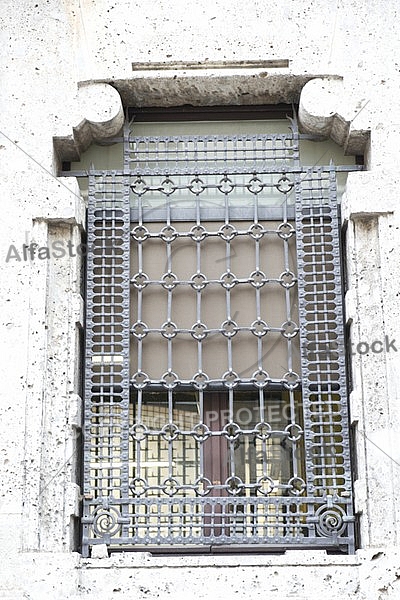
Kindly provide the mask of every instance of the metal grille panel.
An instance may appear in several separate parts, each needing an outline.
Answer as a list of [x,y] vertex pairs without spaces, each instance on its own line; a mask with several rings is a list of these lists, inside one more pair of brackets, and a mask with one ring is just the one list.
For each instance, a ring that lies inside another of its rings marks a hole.
[[306,455],[309,492],[317,496],[330,496],[340,503],[340,499],[351,497],[351,470],[348,434],[346,430],[348,418],[347,388],[345,374],[345,359],[343,317],[338,206],[336,195],[336,179],[334,169],[332,165],[328,172],[307,173],[297,184],[296,222],[298,231],[299,305],[302,356],[304,421],[306,444],[313,450]]
[[162,174],[167,176],[192,174],[196,175],[229,174],[280,172],[285,172],[298,157],[299,148],[297,135],[275,134],[277,135],[241,136],[196,136],[142,137],[130,138],[125,153],[126,165],[131,172],[142,175],[158,175]]
[[[86,315],[86,358],[85,381],[84,434],[84,502],[91,501],[94,497],[104,499],[110,496],[128,500],[129,488],[129,476],[127,467],[129,438],[129,297],[130,293],[129,266],[129,233],[130,227],[129,190],[124,179],[109,173],[99,176],[91,177],[89,182],[88,233]],[[84,524],[83,537],[90,536],[90,529]],[[121,504],[121,515],[128,509]]]
[[87,555],[90,544],[106,543],[112,547],[179,545],[224,546],[250,544],[265,546],[299,545],[353,548],[353,528],[344,355],[335,168],[300,168],[297,130],[293,122],[293,135],[136,138],[125,128],[125,175],[109,172],[90,176],[88,223],[87,359],[85,413],[85,485],[83,553]]

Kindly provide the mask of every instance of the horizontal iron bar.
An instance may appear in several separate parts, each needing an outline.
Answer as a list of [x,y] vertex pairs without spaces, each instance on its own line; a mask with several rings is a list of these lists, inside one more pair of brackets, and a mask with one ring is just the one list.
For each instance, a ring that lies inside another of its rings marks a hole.
[[[344,538],[337,537],[337,544],[333,543],[327,543],[324,538],[304,538],[308,542],[301,543],[295,542],[282,545],[274,544],[256,544],[252,542],[248,544],[236,544],[228,545],[224,544],[218,545],[214,544],[208,545],[173,545],[163,546],[141,545],[134,545],[126,546],[122,544],[119,546],[112,546],[108,548],[110,552],[144,552],[159,556],[159,555],[194,554],[198,555],[213,554],[257,554],[266,553],[284,555],[287,551],[298,550],[321,550],[325,550],[329,553],[339,553],[347,554],[347,546],[353,542],[348,537]],[[104,540],[89,540],[90,545],[94,545],[97,543],[104,543]]]
[[[217,391],[226,392],[230,389],[221,381],[214,381],[210,380],[204,388],[204,391]],[[260,389],[252,380],[244,381],[243,377],[238,384],[234,388],[235,391],[243,391],[251,390],[256,391]],[[150,382],[142,387],[143,391],[151,392],[160,391],[168,391],[167,387],[161,383],[157,382]],[[189,381],[180,382],[172,389],[175,391],[197,391],[197,388]],[[285,390],[290,389],[281,382],[272,381],[264,387],[264,391]],[[301,388],[301,380],[297,383],[290,388],[298,392]],[[137,389],[132,381],[130,383],[130,387],[133,391]]]
[[[188,208],[170,207],[169,212],[169,216],[172,221],[195,222],[197,215],[197,208]],[[257,215],[260,220],[273,221],[282,221],[283,210],[283,206],[269,206],[267,207],[258,207],[257,211]],[[229,207],[229,217],[230,221],[253,221],[254,217],[254,207]],[[142,222],[165,222],[168,214],[166,208],[148,208],[142,210]],[[223,221],[225,215],[226,209],[223,207],[219,208],[200,208],[200,218],[201,222],[216,221]],[[132,223],[137,223],[139,219],[139,210],[135,208],[131,208],[130,217]],[[294,206],[288,206],[286,214],[288,219],[294,219],[295,211]]]
[[[187,134],[163,136],[149,135],[130,135],[127,139],[128,142],[134,144],[153,143],[157,144],[162,143],[188,143],[192,144],[199,143],[212,144],[213,151],[223,151],[228,149],[228,147],[221,148],[215,145],[216,142],[222,142],[226,144],[229,142],[272,142],[283,141],[292,143],[287,147],[279,148],[279,150],[289,150],[295,146],[297,147],[298,140],[289,133],[274,133],[266,134],[262,133],[256,134],[221,134],[206,134],[191,134]],[[242,148],[232,147],[231,152],[243,152],[257,149],[253,147],[246,147]],[[259,151],[264,150],[278,150],[275,146],[264,148],[257,148]],[[194,149],[188,149],[188,151],[194,151]],[[169,152],[174,152],[174,148]],[[128,152],[132,150],[129,147]],[[203,151],[207,151],[206,147]]]
[[[112,170],[75,170],[71,171],[62,171],[59,173],[59,177],[76,177],[78,178],[92,176],[98,177],[103,176],[137,176],[136,171]],[[256,174],[261,174],[286,173],[301,173],[314,172],[318,170],[322,172],[330,172],[330,166],[321,166],[317,165],[309,167],[290,168],[283,170],[282,168],[278,168],[264,171]],[[364,165],[342,165],[333,167],[335,172],[346,172],[361,171],[365,170]],[[155,176],[159,175],[163,177],[164,173],[157,174],[151,174]],[[254,175],[246,171],[241,174],[245,174]],[[168,176],[176,176],[172,171]],[[222,171],[220,174],[225,175]],[[202,175],[202,173],[198,173],[198,175]]]
[[[270,495],[262,496],[207,496],[185,497],[181,496],[171,497],[162,497],[158,496],[117,498],[113,497],[85,498],[84,503],[86,507],[93,506],[105,507],[135,505],[140,507],[145,505],[154,507],[158,506],[179,505],[187,507],[198,505],[218,505],[225,506],[244,505],[279,505],[283,506],[290,505],[296,505],[300,507],[309,505],[313,507],[322,506],[331,501],[338,504],[352,508],[352,500],[351,496],[333,496],[326,493],[321,496],[274,496]],[[296,516],[306,517],[307,513],[302,513]],[[354,520],[353,516],[348,516],[348,521]],[[85,520],[90,522],[91,517],[84,517]],[[163,516],[161,514],[153,513],[157,516]],[[286,516],[290,517],[290,512]],[[131,518],[132,514],[127,517]]]
[[[315,141],[319,142],[321,141],[325,141],[327,137],[310,134],[299,134],[298,137],[300,140]],[[106,140],[102,141],[101,146],[106,146],[113,145],[124,142],[124,138],[120,136],[116,137],[113,137]],[[130,141],[133,141],[134,138],[130,138]],[[159,121],[156,118],[154,122]],[[258,118],[254,120],[259,120]],[[140,120],[137,122],[141,122]],[[148,121],[151,122],[153,121]]]

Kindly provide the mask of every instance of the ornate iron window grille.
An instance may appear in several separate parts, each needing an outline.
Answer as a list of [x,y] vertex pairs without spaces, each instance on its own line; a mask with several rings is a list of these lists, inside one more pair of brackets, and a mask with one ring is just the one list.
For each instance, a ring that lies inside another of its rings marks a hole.
[[[124,138],[124,168],[120,171],[89,172],[84,455],[83,554],[87,556],[91,545],[106,544],[111,548],[205,547],[210,548],[255,545],[260,548],[316,547],[355,551],[343,324],[338,209],[335,166],[301,166],[297,125],[291,121],[291,135],[134,137],[126,124]],[[272,323],[265,314],[278,296],[284,319]],[[208,323],[203,315],[207,303],[218,307],[216,319],[208,307]],[[180,322],[182,298],[188,302],[188,315]],[[237,274],[232,267],[237,256],[244,257]],[[253,352],[254,362],[250,364],[241,348]],[[152,263],[164,253],[164,269]],[[224,253],[210,264],[215,248]],[[241,314],[233,308],[246,305]],[[225,318],[217,320],[223,306]]]

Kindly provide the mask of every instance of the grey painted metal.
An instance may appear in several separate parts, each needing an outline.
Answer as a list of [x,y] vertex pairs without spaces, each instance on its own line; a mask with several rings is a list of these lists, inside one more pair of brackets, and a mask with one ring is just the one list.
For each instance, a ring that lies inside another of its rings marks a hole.
[[[101,170],[92,169],[90,170],[74,170],[66,171],[62,170],[58,173],[60,177],[68,177],[85,178],[89,177],[89,174],[94,175],[100,175],[104,172]],[[346,173],[356,171],[362,171],[365,167],[362,165],[336,165],[336,172],[339,173],[343,172]],[[129,175],[129,170],[127,173],[124,169],[114,171],[116,175]],[[272,167],[270,172],[281,172],[279,168],[275,169]],[[301,136],[305,139],[314,139],[314,141],[318,141],[311,137]],[[289,172],[295,172],[297,171],[292,168]],[[297,172],[302,172],[301,167]]]
[[[346,515],[346,509],[349,505],[347,500],[340,509],[326,507],[326,500],[306,496],[302,498],[273,497],[265,498],[133,498],[129,500],[130,519],[123,519],[120,514],[120,501],[110,498],[109,502],[103,504],[93,502],[93,511],[90,517],[82,519],[84,523],[89,523],[93,529],[92,545],[108,543],[114,548],[118,548],[121,544],[147,546],[147,550],[160,546],[176,545],[187,546],[223,547],[228,548],[233,545],[251,545],[289,548],[293,546],[338,548],[339,544],[344,546],[353,544],[352,536],[348,533],[352,518]],[[122,524],[128,524],[129,536],[122,541],[118,536]],[[174,524],[169,527],[165,524],[169,521]],[[207,529],[207,536],[203,533]]]
[[[105,506],[108,497],[114,496],[116,487],[122,502],[120,508],[121,520],[128,513],[127,502],[129,498],[129,477],[127,465],[129,458],[129,315],[130,293],[129,262],[130,209],[129,202],[129,182],[126,177],[118,177],[108,171],[100,175],[89,177],[89,197],[87,218],[88,234],[86,310],[86,347],[84,421],[84,475],[83,480],[84,512],[86,516],[88,503],[95,497]],[[82,553],[87,556],[93,529],[83,524]],[[114,460],[117,456],[120,464],[103,469],[101,461],[105,459]],[[98,460],[97,464],[92,460],[95,456]]]
[[[144,137],[134,139],[125,125],[123,170],[89,175],[87,309],[84,474],[83,553],[87,556],[91,545],[106,543],[111,548],[170,545],[230,546],[235,545],[333,547],[354,551],[354,539],[344,349],[338,213],[335,182],[336,167],[301,167],[297,126],[292,120],[292,135]],[[226,341],[226,368],[220,377],[208,377],[204,370],[205,339],[213,334]],[[283,377],[269,377],[263,339],[272,333],[283,337],[287,363]],[[257,363],[251,376],[236,371],[232,351],[235,336],[249,335],[257,350]],[[172,320],[173,297],[178,288],[196,296],[196,322],[190,327],[178,327]],[[261,297],[272,285],[282,288],[286,322],[271,327],[263,319]],[[219,327],[207,327],[202,318],[203,295],[210,288],[224,293],[226,318]],[[167,370],[156,377],[144,373],[143,352],[150,336],[167,346]],[[190,340],[197,348],[197,371],[190,377],[181,378],[173,357],[175,339]],[[239,238],[250,240],[255,250],[250,276],[237,278],[231,269],[232,245]],[[255,313],[252,323],[238,325],[231,307],[233,289],[250,288],[255,294]],[[173,243],[184,238],[197,249],[191,277],[181,279],[174,274]],[[212,239],[225,250],[220,277],[207,278],[202,272],[204,241]],[[280,277],[270,278],[262,270],[263,252],[259,243],[265,239],[276,239],[282,247]],[[144,323],[143,308],[149,289],[165,295],[167,311],[157,327]],[[144,270],[148,247],[154,241],[165,246],[166,270],[159,278],[150,278]],[[253,390],[252,403],[254,418],[244,426],[237,417],[236,401],[244,389]],[[267,415],[270,404],[283,407],[283,397],[287,405],[287,419],[272,427]],[[226,411],[226,422],[208,423],[206,414],[215,406]],[[297,238],[297,275],[290,270],[289,243]],[[300,334],[302,375],[293,370],[294,352]],[[137,255],[137,273],[129,274],[129,258],[131,242]],[[134,373],[129,373],[129,344],[136,348]],[[190,217],[187,229],[175,228],[174,223]],[[292,306],[298,284],[299,314]],[[135,312],[135,322],[129,323],[130,298]],[[209,191],[221,200],[210,208]],[[179,422],[179,406],[186,406],[185,420]],[[272,217],[279,220],[276,228],[264,223]],[[149,464],[158,464],[157,476],[151,475]],[[217,473],[210,462],[217,462],[224,463]],[[153,230],[150,224],[162,221],[164,225]],[[181,205],[174,203],[174,195],[180,195]],[[245,447],[249,461],[242,463]]]
[[[346,379],[342,276],[341,272],[339,207],[337,203],[335,167],[331,165],[329,170],[311,174],[296,181],[296,216],[299,308],[302,364],[302,395],[304,418],[305,454],[308,493],[326,499],[325,510],[338,525],[342,522],[342,514],[344,510],[349,522],[348,529],[350,537],[354,537],[354,526],[352,522],[352,493],[350,448],[348,422],[348,391]],[[352,543],[350,551],[355,550]]]
[[[176,222],[185,222],[196,221],[196,208],[178,206],[176,207],[170,207],[170,220]],[[199,217],[201,222],[216,221],[223,221],[225,216],[223,207],[199,206]],[[145,208],[142,211],[142,218],[144,222],[165,222],[167,218],[167,209],[160,207]],[[232,206],[229,211],[231,221],[252,221],[254,217],[254,207]],[[258,208],[258,215],[260,220],[267,221],[280,221],[282,214],[282,206],[264,206]],[[294,201],[293,204],[287,204],[287,217],[293,221],[295,213]],[[139,216],[137,208],[131,208],[131,223],[138,223]]]

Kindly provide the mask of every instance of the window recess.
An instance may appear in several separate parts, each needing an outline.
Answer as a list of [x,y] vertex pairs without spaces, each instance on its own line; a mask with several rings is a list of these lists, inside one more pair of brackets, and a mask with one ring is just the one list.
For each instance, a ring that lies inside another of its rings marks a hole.
[[111,549],[201,549],[318,547],[338,551],[354,551],[354,533],[344,345],[337,172],[349,170],[329,164],[306,164],[300,152],[303,142],[293,119],[274,131],[261,132],[278,126],[271,122],[208,123],[126,124],[121,169],[90,169],[88,187],[87,324],[86,342],[83,552],[87,556],[91,545],[106,543]]

